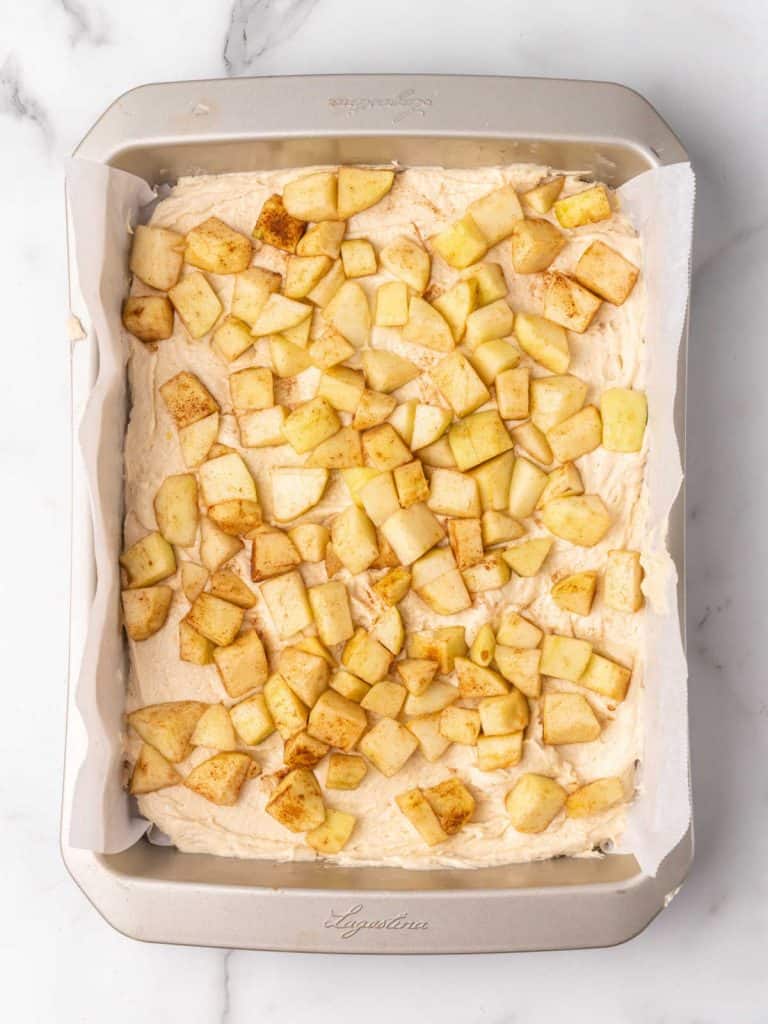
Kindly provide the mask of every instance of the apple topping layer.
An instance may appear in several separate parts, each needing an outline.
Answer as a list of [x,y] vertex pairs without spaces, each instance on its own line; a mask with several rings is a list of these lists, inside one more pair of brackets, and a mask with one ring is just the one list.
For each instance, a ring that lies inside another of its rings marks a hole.
[[640,241],[607,187],[531,165],[469,170],[340,167],[183,179],[133,236],[131,290],[123,309],[133,402],[126,442],[126,509],[122,603],[131,652],[127,753],[140,809],[182,850],[271,859],[333,858],[339,863],[469,867],[596,852],[621,837],[641,750],[645,599],[655,567],[644,560],[646,427],[644,312]]

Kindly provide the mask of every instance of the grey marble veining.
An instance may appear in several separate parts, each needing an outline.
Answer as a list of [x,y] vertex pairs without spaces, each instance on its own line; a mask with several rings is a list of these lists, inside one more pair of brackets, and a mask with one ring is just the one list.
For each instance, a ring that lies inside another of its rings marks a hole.
[[[532,5],[524,0],[484,0],[448,7],[444,0],[389,0],[385,5],[354,0],[190,0],[172,5],[150,0],[27,0],[0,5],[0,192],[3,376],[0,434],[1,648],[3,729],[0,735],[0,957],[4,1018],[20,1023],[182,1021],[186,1024],[319,1024],[353,1017],[369,1024],[439,1020],[441,1024],[538,1024],[560,1019],[577,1024],[764,1024],[768,1009],[763,953],[768,939],[768,787],[768,706],[764,646],[768,617],[765,440],[768,435],[768,344],[768,250],[765,168],[768,164],[768,129],[764,114],[768,9],[763,0],[745,0],[729,5],[693,0],[591,0]],[[145,81],[247,74],[334,73],[365,70],[552,75],[620,80],[646,94],[679,133],[692,156],[698,182],[691,330],[688,440],[690,697],[697,854],[692,876],[664,913],[639,938],[617,949],[507,957],[390,959],[262,954],[140,945],[112,932],[72,884],[59,860],[57,840],[66,637],[67,399],[66,289],[63,274],[62,160],[107,104],[123,91]]]

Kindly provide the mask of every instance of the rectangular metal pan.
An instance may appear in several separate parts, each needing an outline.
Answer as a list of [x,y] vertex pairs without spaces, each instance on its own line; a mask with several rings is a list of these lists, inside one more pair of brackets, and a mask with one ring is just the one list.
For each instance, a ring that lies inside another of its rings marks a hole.
[[[654,879],[643,874],[633,856],[611,855],[598,859],[565,859],[482,870],[417,872],[370,868],[344,869],[322,864],[281,864],[184,854],[142,840],[122,854],[98,855],[68,845],[72,790],[85,739],[74,709],[74,688],[95,581],[88,498],[76,451],[76,426],[97,370],[94,338],[72,345],[73,475],[70,694],[61,848],[70,874],[107,921],[121,932],[142,940],[257,949],[368,953],[461,953],[590,947],[619,943],[640,932],[668,902],[682,883],[692,857],[691,833],[670,853]],[[688,160],[684,148],[653,108],[638,93],[609,83],[491,77],[358,75],[353,76],[242,79],[148,85],[123,95],[103,114],[78,147],[76,155],[139,174],[154,186],[188,175],[318,164],[397,161],[404,165],[478,166],[530,161],[590,173],[616,187],[646,169]],[[681,580],[680,613],[684,623],[684,500],[681,494],[672,512],[669,544]],[[682,340],[676,421],[680,445],[684,451],[686,339]],[[78,313],[77,287],[73,281],[72,308]]]

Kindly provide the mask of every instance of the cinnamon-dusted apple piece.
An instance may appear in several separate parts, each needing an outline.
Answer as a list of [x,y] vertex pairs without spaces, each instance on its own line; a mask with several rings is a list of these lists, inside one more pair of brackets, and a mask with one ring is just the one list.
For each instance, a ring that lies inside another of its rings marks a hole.
[[252,254],[252,244],[248,238],[230,227],[217,217],[211,217],[187,232],[184,254],[185,262],[207,272],[226,275],[241,272],[249,266]]
[[124,300],[122,308],[122,322],[127,331],[143,342],[150,343],[169,339],[173,332],[173,306],[166,296],[129,296]]
[[128,722],[144,742],[155,748],[168,761],[179,764],[190,752],[190,741],[198,721],[209,706],[199,701],[174,701],[145,706],[127,714]]
[[143,588],[124,590],[122,594],[123,617],[127,634],[133,641],[144,641],[159,631],[166,622],[174,591],[169,586],[152,586]]
[[129,787],[131,794],[138,796],[182,783],[182,778],[173,766],[160,752],[150,745],[143,743],[136,760],[131,776]]
[[134,230],[130,261],[130,271],[147,285],[160,291],[167,291],[177,283],[181,272],[183,262],[184,238],[181,234],[167,228],[144,225],[137,225]]

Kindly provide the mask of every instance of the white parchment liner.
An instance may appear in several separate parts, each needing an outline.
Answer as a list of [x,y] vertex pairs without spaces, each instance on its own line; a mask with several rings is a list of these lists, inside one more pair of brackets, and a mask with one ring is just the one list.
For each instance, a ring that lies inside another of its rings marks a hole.
[[[97,583],[76,697],[88,738],[88,747],[78,774],[73,803],[70,845],[110,854],[130,847],[150,824],[134,813],[131,800],[123,788],[123,715],[128,659],[120,624],[120,582],[118,560],[121,547],[123,514],[123,444],[128,398],[127,351],[121,339],[120,308],[130,280],[127,269],[131,227],[144,218],[141,210],[156,197],[144,180],[97,163],[76,159],[69,162],[67,184],[80,288],[90,317],[89,332],[98,345],[99,371],[80,430],[80,442],[91,494]],[[689,164],[683,163],[642,173],[618,190],[624,208],[643,237],[645,282],[648,305],[646,333],[649,356],[647,387],[649,401],[648,518],[652,531],[644,552],[663,570],[664,592],[653,596],[656,611],[646,610],[648,641],[644,703],[645,747],[639,794],[631,808],[621,851],[634,853],[644,871],[651,876],[687,831],[691,814],[688,761],[687,672],[677,608],[677,574],[666,548],[668,518],[683,478],[674,424],[678,355],[687,309],[695,179]]]

